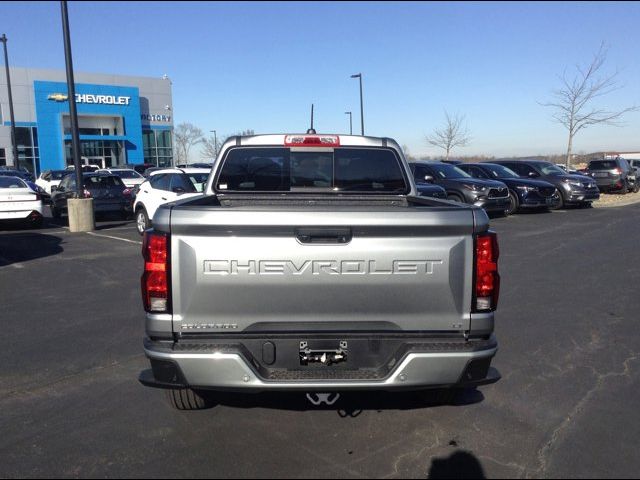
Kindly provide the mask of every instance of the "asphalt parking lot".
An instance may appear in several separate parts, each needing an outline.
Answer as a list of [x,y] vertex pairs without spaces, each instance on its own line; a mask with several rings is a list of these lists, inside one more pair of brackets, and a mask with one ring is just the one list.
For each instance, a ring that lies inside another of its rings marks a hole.
[[132,222],[100,221],[96,232],[75,234],[49,220],[43,230],[0,230],[0,298],[4,344],[0,354],[0,477],[392,477],[636,477],[640,469],[640,329],[636,328],[640,309],[640,204],[616,208],[586,209],[520,215],[491,221],[500,238],[502,289],[496,329],[501,348],[494,363],[504,376],[500,382],[464,397],[454,406],[427,407],[413,394],[349,395],[332,407],[314,408],[302,395],[225,397],[219,407],[199,412],[176,412],[167,405],[161,391],[141,387],[136,375],[148,365],[142,353],[143,313],[139,294],[140,239]]

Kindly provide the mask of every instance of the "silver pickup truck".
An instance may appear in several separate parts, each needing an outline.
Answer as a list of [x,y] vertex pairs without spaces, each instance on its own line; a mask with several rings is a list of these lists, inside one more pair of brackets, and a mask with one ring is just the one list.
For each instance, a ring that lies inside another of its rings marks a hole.
[[337,392],[351,390],[437,389],[442,393],[497,382],[499,373],[489,365],[498,348],[493,332],[499,289],[498,244],[482,208],[417,195],[411,172],[399,145],[390,138],[309,134],[231,137],[221,149],[202,196],[165,204],[154,214],[153,227],[144,235],[142,292],[147,321],[144,349],[152,367],[139,375],[142,384],[166,389],[172,405],[179,409],[203,408],[215,401],[215,391],[263,392],[268,391]]

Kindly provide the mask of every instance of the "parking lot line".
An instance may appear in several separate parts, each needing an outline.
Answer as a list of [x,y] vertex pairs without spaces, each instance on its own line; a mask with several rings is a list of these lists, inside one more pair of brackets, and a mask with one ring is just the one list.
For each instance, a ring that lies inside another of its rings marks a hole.
[[129,243],[137,244],[138,245],[142,245],[142,241],[136,241],[114,236],[98,234],[91,232],[84,232],[89,235],[94,236],[106,238],[123,241]]

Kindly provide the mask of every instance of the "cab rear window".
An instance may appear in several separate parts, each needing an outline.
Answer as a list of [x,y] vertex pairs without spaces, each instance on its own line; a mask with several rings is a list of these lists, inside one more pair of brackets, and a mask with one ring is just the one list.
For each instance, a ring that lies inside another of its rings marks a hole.
[[588,167],[589,169],[598,170],[612,170],[618,167],[617,161],[613,160],[600,160],[598,161],[592,161],[590,162]]
[[400,161],[393,150],[382,148],[345,148],[306,150],[283,148],[269,148],[241,147],[230,150],[225,158],[216,182],[216,189],[221,192],[310,192],[321,191],[341,193],[408,193],[409,189]]

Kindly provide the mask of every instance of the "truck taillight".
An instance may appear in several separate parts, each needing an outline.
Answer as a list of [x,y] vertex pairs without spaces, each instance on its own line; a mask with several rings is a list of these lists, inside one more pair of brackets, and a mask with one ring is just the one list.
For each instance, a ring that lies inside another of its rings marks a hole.
[[495,232],[488,232],[475,237],[475,286],[472,310],[476,312],[481,312],[494,311],[497,307],[499,294],[500,278],[498,271],[498,267],[499,249],[497,240],[497,236]]
[[144,258],[145,264],[144,272],[141,279],[142,294],[144,307],[147,312],[158,313],[170,313],[169,284],[170,267],[169,244],[169,235],[150,231],[144,233],[142,252]]

